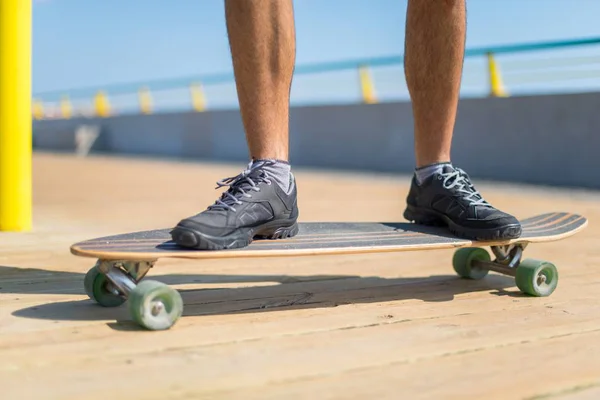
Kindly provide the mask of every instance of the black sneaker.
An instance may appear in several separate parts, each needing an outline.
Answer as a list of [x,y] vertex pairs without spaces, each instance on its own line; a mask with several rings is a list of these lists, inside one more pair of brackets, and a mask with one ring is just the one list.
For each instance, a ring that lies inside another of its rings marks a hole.
[[407,207],[403,214],[405,218],[418,224],[447,226],[454,235],[470,240],[483,241],[511,239],[517,238],[521,235],[522,229],[519,222],[516,218],[493,207],[476,191],[468,176],[463,170],[445,166],[442,171],[431,176],[419,185],[415,176],[412,181],[411,187],[407,198]]
[[254,238],[278,239],[295,236],[298,231],[297,220],[298,216],[297,197],[297,190],[294,177],[290,172],[290,187],[287,193],[276,183],[262,167],[266,164],[263,162],[249,167],[238,176],[227,178],[217,183],[217,187],[230,186],[213,205],[209,206],[206,210],[194,216],[184,219],[172,230],[171,235],[174,242],[183,247],[204,250],[214,250],[240,248],[249,245]]

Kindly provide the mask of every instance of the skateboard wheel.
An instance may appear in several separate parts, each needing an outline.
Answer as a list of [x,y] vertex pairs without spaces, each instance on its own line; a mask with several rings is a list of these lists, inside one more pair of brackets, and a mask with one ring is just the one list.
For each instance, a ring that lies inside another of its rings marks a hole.
[[87,294],[93,301],[104,307],[117,307],[124,303],[126,299],[112,292],[109,287],[110,282],[109,281],[105,274],[101,273],[95,265],[86,273],[84,280],[84,287]]
[[515,279],[517,286],[523,293],[538,297],[543,297],[548,296],[553,293],[557,286],[558,282],[558,273],[557,269],[552,263],[531,259],[524,259],[517,268]]
[[139,283],[129,296],[129,311],[134,321],[143,327],[152,330],[163,330],[171,328],[182,314],[183,308],[183,301],[178,291],[163,283],[157,281],[147,280]]
[[488,270],[472,266],[472,262],[475,260],[486,261],[491,261],[490,255],[484,248],[471,247],[473,248],[463,248],[459,249],[454,253],[453,260],[453,267],[457,274],[463,278],[478,280],[483,278],[488,274]]

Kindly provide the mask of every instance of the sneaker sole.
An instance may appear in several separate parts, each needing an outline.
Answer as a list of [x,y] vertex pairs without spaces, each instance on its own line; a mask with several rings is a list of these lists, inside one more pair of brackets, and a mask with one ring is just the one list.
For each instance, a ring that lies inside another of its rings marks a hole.
[[250,245],[255,238],[275,240],[276,239],[283,239],[295,236],[298,232],[298,226],[296,222],[286,226],[282,226],[280,222],[274,223],[272,222],[261,226],[252,228],[241,229],[228,236],[218,237],[205,234],[197,230],[188,227],[178,226],[171,232],[171,236],[174,242],[180,246],[193,249],[202,250],[222,250],[240,248]]
[[452,234],[458,237],[470,240],[479,241],[489,241],[515,239],[519,238],[522,232],[522,228],[520,224],[508,224],[503,226],[485,229],[481,229],[465,227],[457,224],[445,215],[431,210],[423,210],[409,205],[404,212],[404,218],[417,224],[432,226],[446,226]]

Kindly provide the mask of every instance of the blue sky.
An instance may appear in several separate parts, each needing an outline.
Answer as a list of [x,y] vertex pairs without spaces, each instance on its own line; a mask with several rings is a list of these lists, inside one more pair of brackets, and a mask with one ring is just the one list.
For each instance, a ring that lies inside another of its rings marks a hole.
[[[222,0],[45,0],[38,0],[34,2],[33,57],[33,92],[93,86],[124,82],[150,80],[231,71],[231,62],[226,33]],[[356,58],[394,55],[403,53],[406,0],[296,0],[297,64]],[[600,0],[469,0],[467,47],[484,46],[548,40],[600,36]],[[354,100],[358,94],[353,71],[312,77],[299,77],[295,80],[292,97],[300,102],[316,99]],[[406,94],[401,68],[387,67],[373,72],[379,96],[394,98]],[[483,60],[468,60],[465,67],[465,90],[485,91],[485,70]],[[207,89],[209,103],[226,105],[236,99],[233,84]],[[547,57],[565,56],[600,55],[600,46],[552,53]],[[570,82],[567,87],[579,84],[584,90],[591,82]],[[537,88],[549,87],[543,84]]]

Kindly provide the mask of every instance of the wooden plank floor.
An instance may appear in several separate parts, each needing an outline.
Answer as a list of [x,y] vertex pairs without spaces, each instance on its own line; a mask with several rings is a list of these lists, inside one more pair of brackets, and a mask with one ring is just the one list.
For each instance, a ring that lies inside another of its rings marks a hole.
[[[525,256],[550,260],[560,268],[559,289],[549,298],[521,297],[512,279],[494,274],[479,282],[458,280],[451,267],[452,250],[422,252],[260,259],[162,260],[149,276],[180,288],[185,302],[184,316],[170,332],[141,331],[130,321],[125,307],[107,310],[92,304],[84,293],[81,281],[94,260],[72,256],[68,250],[71,243],[96,237],[173,225],[181,218],[202,210],[215,199],[214,182],[237,173],[240,166],[158,162],[94,157],[86,159],[37,153],[34,159],[35,231],[23,234],[0,232],[0,398],[5,399],[316,399],[526,399],[537,398],[596,399],[600,394],[600,227],[600,193],[475,183],[488,200],[522,218],[543,212],[574,211],[590,218],[587,230],[564,241],[530,246]],[[301,171],[297,172],[300,195],[300,212],[302,221],[354,221],[401,220],[408,178]]]

